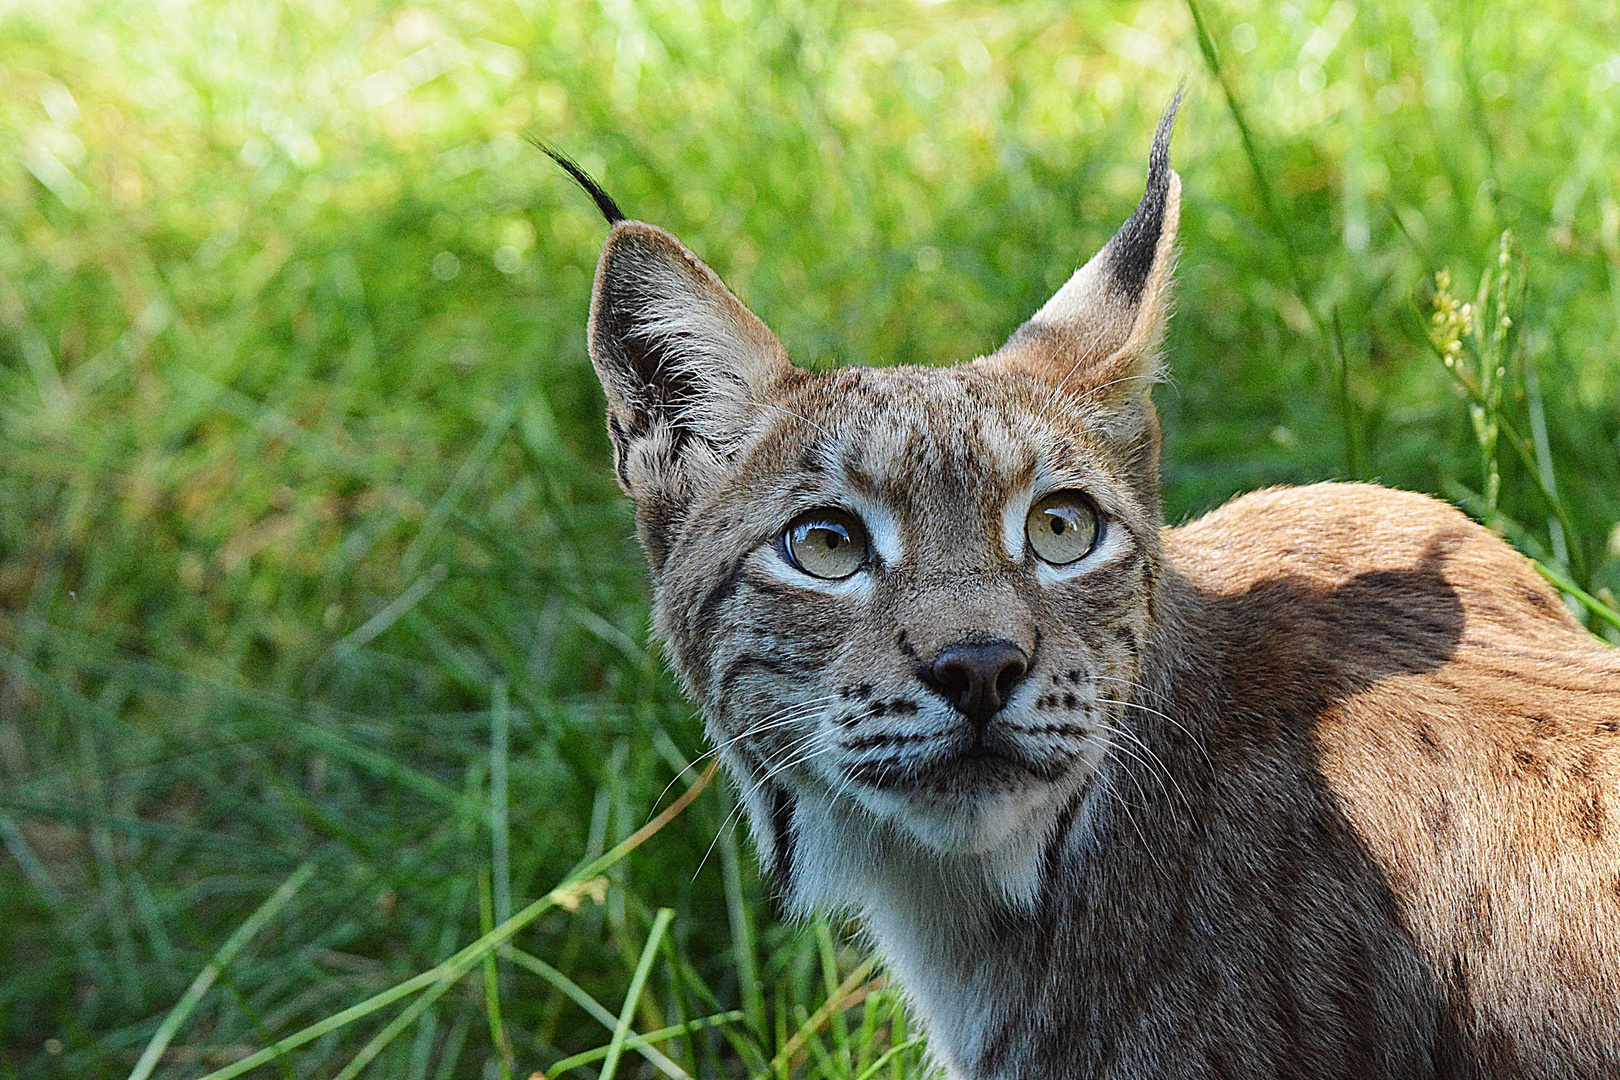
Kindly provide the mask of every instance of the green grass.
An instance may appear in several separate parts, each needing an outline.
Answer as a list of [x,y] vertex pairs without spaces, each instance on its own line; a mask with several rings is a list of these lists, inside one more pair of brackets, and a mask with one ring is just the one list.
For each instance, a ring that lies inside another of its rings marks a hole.
[[[151,5],[71,1],[0,7],[0,925],[0,1077],[128,1077],[161,1031],[150,1076],[199,1077],[317,1024],[323,1030],[253,1075],[318,1076],[524,1077],[574,1056],[572,1076],[918,1076],[922,1047],[846,926],[780,923],[718,783],[632,853],[554,893],[647,821],[675,776],[702,752],[701,729],[646,642],[645,572],[608,467],[600,399],[582,343],[589,281],[603,228],[586,199],[523,139],[539,135],[580,157],[632,214],[675,229],[773,325],[802,364],[949,362],[992,348],[1125,218],[1140,191],[1151,124],[1184,73],[1191,83],[1173,154],[1185,182],[1178,312],[1168,343],[1166,505],[1178,520],[1260,485],[1356,476],[1453,497],[1537,557],[1603,633],[1620,569],[1620,12],[1586,3],[1201,2],[1204,48],[1184,0],[830,4],[787,0],[481,0],[423,5],[237,0]],[[1458,305],[1497,272],[1498,236],[1515,235],[1505,340],[1455,326],[1469,388],[1429,340],[1440,269]],[[414,978],[414,990],[342,1027],[332,1019]],[[527,919],[508,945],[494,927]]]

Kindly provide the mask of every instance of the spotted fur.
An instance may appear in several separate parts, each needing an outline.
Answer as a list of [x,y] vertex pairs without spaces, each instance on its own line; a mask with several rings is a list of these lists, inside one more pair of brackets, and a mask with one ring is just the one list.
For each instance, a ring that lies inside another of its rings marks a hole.
[[[652,566],[656,629],[731,773],[762,859],[791,909],[848,909],[865,922],[953,1078],[1152,1077],[1620,1077],[1620,657],[1586,636],[1520,555],[1439,501],[1365,485],[1323,485],[1250,494],[1183,528],[1163,527],[1157,488],[1159,434],[1152,403],[1181,190],[1168,162],[1169,114],[1154,143],[1147,192],[1127,226],[994,355],[947,369],[853,367],[815,376],[792,366],[777,339],[674,237],[644,222],[616,223],[603,250],[592,307],[590,350],[605,389],[616,464]],[[948,647],[1008,643],[1028,665],[990,722],[975,728],[942,694],[930,666]],[[811,578],[785,555],[782,530],[798,513],[828,506],[856,515],[870,534],[870,563],[843,581]],[[1093,552],[1068,568],[1042,564],[1024,541],[1022,521],[1033,500],[1058,489],[1084,492],[1104,524]]]

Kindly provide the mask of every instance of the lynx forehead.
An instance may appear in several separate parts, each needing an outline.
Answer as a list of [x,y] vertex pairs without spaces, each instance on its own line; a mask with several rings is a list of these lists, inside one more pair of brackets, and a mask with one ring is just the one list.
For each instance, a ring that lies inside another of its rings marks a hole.
[[615,462],[652,569],[655,628],[729,769],[763,861],[792,908],[839,907],[860,915],[954,1078],[1257,1076],[1505,1078],[1620,1075],[1620,718],[1620,659],[1582,633],[1549,587],[1502,541],[1435,500],[1364,485],[1327,485],[1249,495],[1186,527],[1164,529],[1158,495],[1159,430],[1151,399],[1167,302],[1181,186],[1168,161],[1174,102],[1155,133],[1144,198],[1119,233],[993,354],[949,368],[848,368],[819,376],[793,367],[777,338],[676,238],[624,216],[596,184],[559,156],[611,221],[591,303],[590,351],[606,395]]

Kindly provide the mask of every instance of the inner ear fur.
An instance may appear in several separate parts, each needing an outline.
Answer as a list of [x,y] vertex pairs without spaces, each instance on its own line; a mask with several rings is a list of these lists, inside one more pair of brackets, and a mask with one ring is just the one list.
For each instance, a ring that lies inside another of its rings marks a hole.
[[607,398],[609,427],[619,481],[643,513],[643,539],[653,545],[646,516],[667,517],[719,470],[749,432],[774,388],[794,372],[780,340],[727,288],[717,275],[669,232],[643,222],[621,221],[609,233],[598,264],[591,305],[588,349]]
[[1110,400],[1145,395],[1159,376],[1159,348],[1168,311],[1180,201],[1180,178],[1169,165],[1169,145],[1180,98],[1179,91],[1161,118],[1151,147],[1146,190],[1137,208],[1116,235],[1080,269],[988,359],[988,363],[1030,375],[1084,398]]

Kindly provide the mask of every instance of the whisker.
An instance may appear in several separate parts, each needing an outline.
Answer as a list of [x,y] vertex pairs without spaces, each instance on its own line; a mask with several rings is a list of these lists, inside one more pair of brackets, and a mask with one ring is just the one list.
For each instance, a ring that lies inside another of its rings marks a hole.
[[756,407],[770,408],[798,419],[814,428],[829,440],[833,439],[832,434],[825,428],[808,417],[794,410],[769,402],[755,402]]
[[1204,757],[1212,773],[1214,772],[1214,765],[1202,738],[1185,724],[1166,713],[1135,701],[1100,698],[1094,698],[1095,702],[1130,708],[1164,720],[1186,735]]
[[727,814],[695,870],[691,880],[695,881],[711,855],[720,838],[735,820],[740,819],[741,813],[746,809],[747,797],[752,795],[764,782],[769,777],[765,777],[754,783],[745,794],[740,796],[736,804]]
[[757,722],[736,735],[707,749],[694,758],[672,778],[652,804],[653,809],[649,811],[649,820],[671,788],[684,776],[709,758],[718,754],[741,740],[800,722],[835,699],[836,694],[827,694],[810,702],[798,703],[768,715],[763,721]]
[[[1103,779],[1103,788],[1113,795],[1138,837],[1143,849],[1154,862],[1162,875],[1166,872],[1152,845],[1148,841],[1140,823],[1131,812],[1131,806],[1114,787],[1109,776]],[[1138,780],[1131,774],[1127,773],[1145,804],[1147,796]]]
[[1163,775],[1167,792],[1172,789],[1188,811],[1192,812],[1192,806],[1185,793],[1161,758],[1137,735],[1127,729],[1111,725],[1105,725],[1105,729],[1111,735],[1130,740],[1136,745],[1134,749],[1130,743],[1121,743],[1113,747],[1141,764],[1151,775],[1155,773],[1154,765],[1157,765],[1157,772]]
[[[749,796],[785,769],[801,764],[835,748],[830,745],[826,745],[784,763],[769,771],[766,775],[755,781],[748,791]],[[705,865],[720,837],[746,807],[746,797],[739,800],[736,806],[727,815],[693,874],[694,881]],[[821,732],[815,731],[789,745],[794,751],[814,739]]]

